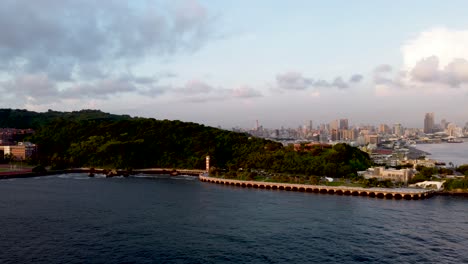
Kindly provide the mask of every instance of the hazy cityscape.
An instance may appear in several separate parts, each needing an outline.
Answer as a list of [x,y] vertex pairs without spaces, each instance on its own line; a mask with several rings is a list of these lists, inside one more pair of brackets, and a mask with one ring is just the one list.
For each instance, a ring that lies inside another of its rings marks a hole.
[[296,128],[287,128],[283,127],[277,128],[266,128],[257,120],[255,127],[249,129],[237,128],[232,128],[231,131],[246,132],[256,136],[261,137],[279,140],[310,140],[320,142],[346,142],[355,145],[364,145],[370,143],[375,144],[391,138],[414,140],[420,143],[427,143],[447,141],[452,138],[460,138],[468,136],[468,121],[463,127],[441,118],[440,122],[435,122],[434,113],[427,113],[424,118],[423,126],[414,128],[410,127],[404,127],[401,123],[372,125],[358,124],[353,124],[346,118],[336,119],[328,123],[314,124],[313,120],[308,121],[305,125],[300,125]]

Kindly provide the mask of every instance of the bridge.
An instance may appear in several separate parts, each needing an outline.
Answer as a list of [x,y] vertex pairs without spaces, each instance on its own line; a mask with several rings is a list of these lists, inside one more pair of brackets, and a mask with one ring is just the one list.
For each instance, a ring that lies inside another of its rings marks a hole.
[[249,181],[236,180],[217,178],[201,175],[199,177],[200,181],[205,182],[212,183],[242,187],[272,190],[280,190],[304,192],[314,193],[331,194],[354,196],[365,196],[377,198],[397,199],[416,200],[428,198],[432,197],[435,194],[435,190],[415,189],[403,188],[399,189],[381,188],[365,188],[341,186],[326,186],[301,184],[279,183],[271,182]]

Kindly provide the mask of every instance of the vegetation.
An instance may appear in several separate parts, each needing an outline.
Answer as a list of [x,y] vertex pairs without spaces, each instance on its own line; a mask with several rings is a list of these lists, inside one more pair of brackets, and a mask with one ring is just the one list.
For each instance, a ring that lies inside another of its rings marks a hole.
[[427,167],[419,165],[415,169],[419,172],[409,181],[410,185],[418,182],[429,181],[434,179],[434,175],[440,174],[441,175],[453,175],[453,170],[451,169],[445,168]]
[[186,168],[205,169],[205,155],[211,155],[211,165],[217,168],[213,172],[226,174],[226,177],[239,177],[247,179],[254,179],[262,177],[266,174],[277,175],[270,179],[280,181],[293,175],[296,182],[316,182],[320,180],[319,176],[350,179],[356,177],[357,171],[367,169],[371,164],[368,154],[346,144],[337,144],[332,147],[319,145],[300,149],[296,152],[292,146],[285,147],[279,143],[250,136],[244,133],[236,133],[192,123],[178,121],[160,120],[149,118],[132,118],[128,116],[113,115],[94,110],[87,110],[65,113],[51,111],[39,113],[22,110],[0,109],[0,127],[33,128],[37,130],[29,140],[38,145],[39,149],[35,163],[44,166],[50,166],[54,169],[60,169],[85,166],[92,167],[125,169],[157,167],[164,168]]
[[[230,168],[230,172],[225,176],[229,178],[242,178],[246,173],[259,172],[268,175],[272,175],[271,178],[281,182],[290,182],[293,176],[295,182],[311,182],[310,176],[325,176],[336,178],[355,178],[358,171],[367,169],[371,164],[368,154],[346,144],[337,144],[332,147],[325,147],[321,145],[314,146],[311,150],[295,151],[292,146],[287,147],[283,147],[269,143],[261,151],[251,152],[237,164],[243,171],[236,171]],[[251,178],[255,176],[249,176],[246,178]]]
[[40,174],[42,173],[46,173],[47,171],[45,167],[41,165],[39,165],[37,166],[33,168],[32,167],[32,172]]
[[78,121],[85,120],[89,120],[102,121],[106,120],[110,121],[127,120],[132,118],[127,115],[116,115],[110,114],[97,110],[85,110],[69,112],[61,112],[49,110],[48,112],[40,113],[26,110],[12,109],[0,109],[0,128],[9,128],[26,129],[28,128],[37,129],[59,118]]
[[447,191],[465,191],[465,193],[468,189],[468,177],[463,178],[465,179],[451,179],[447,180],[444,184],[444,190]]
[[461,173],[466,176],[468,176],[468,164],[466,164],[459,166],[456,170],[456,171]]
[[467,192],[468,190],[468,164],[464,164],[456,168],[456,171],[463,174],[465,178],[451,179],[447,180],[444,184],[444,190],[449,192],[456,191],[462,191]]

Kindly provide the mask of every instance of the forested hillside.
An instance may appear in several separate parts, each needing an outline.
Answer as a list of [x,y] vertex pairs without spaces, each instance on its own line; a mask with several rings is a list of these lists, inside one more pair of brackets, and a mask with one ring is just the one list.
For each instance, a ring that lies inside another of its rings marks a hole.
[[99,111],[89,110],[67,113],[56,112],[38,113],[21,110],[3,110],[2,114],[7,116],[11,119],[0,121],[12,128],[14,124],[25,126],[34,124],[37,132],[29,139],[38,145],[38,153],[36,163],[58,169],[83,166],[92,167],[128,169],[157,167],[162,168],[184,168],[205,169],[205,155],[211,155],[211,165],[224,171],[255,170],[302,175],[325,175],[333,177],[354,177],[358,170],[363,170],[369,167],[371,163],[368,155],[358,149],[345,144],[339,144],[329,147],[317,146],[307,150],[295,151],[293,147],[285,147],[280,143],[253,137],[247,134],[232,132],[189,122],[158,120],[150,118],[136,118],[107,114]]
[[36,129],[49,123],[59,118],[64,118],[64,119],[81,121],[82,120],[109,120],[114,121],[131,119],[131,117],[127,115],[116,115],[103,112],[99,110],[85,110],[69,112],[61,112],[49,110],[48,112],[40,113],[32,111],[16,109],[0,109],[0,128],[13,128],[24,129],[29,128]]
[[[39,156],[41,164],[52,165],[57,168],[87,166],[125,168],[140,168],[155,167],[178,168],[195,168],[204,169],[205,155],[211,155],[213,164],[221,167],[225,167],[237,164],[250,153],[257,152],[263,149],[267,141],[262,139],[252,138],[245,134],[231,132],[196,124],[177,121],[159,120],[143,118],[117,121],[88,120],[78,121],[61,119],[53,122],[37,131],[32,140],[40,146]],[[270,144],[279,144],[270,142]]]

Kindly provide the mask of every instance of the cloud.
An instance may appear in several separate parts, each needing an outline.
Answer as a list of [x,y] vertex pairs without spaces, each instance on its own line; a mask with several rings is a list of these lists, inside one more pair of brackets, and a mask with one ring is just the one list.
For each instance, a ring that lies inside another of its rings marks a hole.
[[401,49],[403,60],[403,69],[408,71],[423,59],[435,56],[438,58],[440,67],[443,67],[447,65],[457,58],[468,59],[468,30],[456,30],[443,27],[436,27],[422,32],[415,37],[407,41],[402,45]]
[[424,82],[430,82],[437,81],[439,78],[439,59],[435,56],[430,56],[432,57],[425,58],[416,63],[416,65],[411,69],[410,74],[413,80]]
[[68,88],[61,92],[60,97],[63,98],[94,98],[105,99],[112,95],[128,92],[133,92],[137,90],[136,86],[133,83],[126,80],[112,79],[104,79],[92,84],[87,83],[74,85]]
[[197,49],[213,36],[212,29],[213,19],[204,7],[194,0],[173,2],[167,4],[173,8],[162,8],[160,4],[147,1],[100,1],[46,0],[32,3],[27,0],[6,0],[0,2],[0,57],[5,71],[21,71],[29,74],[46,73],[52,81],[70,81],[76,79],[88,79],[108,77],[109,72],[115,71],[116,66],[133,64],[141,60],[146,56],[169,56],[179,52],[190,52]]
[[[6,0],[0,2],[0,73],[3,79],[0,83],[0,89],[3,93],[2,99],[9,98],[28,105],[45,104],[54,101],[74,100],[94,98],[107,99],[113,96],[125,93],[155,97],[175,88],[171,85],[163,83],[163,79],[177,77],[174,72],[162,72],[151,75],[134,75],[134,68],[144,65],[150,60],[165,60],[173,56],[196,51],[208,41],[217,38],[214,27],[216,18],[211,15],[205,7],[195,0],[166,1],[128,0],[117,1],[65,0],[45,0],[32,3],[27,0]],[[183,92],[194,92],[202,88],[193,83]]]
[[404,70],[394,72],[390,67],[377,66],[373,72],[373,80],[376,94],[383,96],[396,95],[395,92],[400,92],[404,90],[412,90],[426,93],[446,91],[449,88],[468,88],[468,60],[461,58],[456,58],[443,67],[441,65],[438,56],[431,56],[422,59],[415,63],[414,67]]
[[51,99],[59,94],[59,91],[57,87],[54,82],[49,79],[47,75],[43,74],[28,74],[19,76],[9,81],[5,82],[1,85],[0,90],[2,93],[2,97],[11,97],[15,100],[19,100],[25,102],[35,102],[39,103],[44,102]]
[[393,71],[393,69],[391,65],[385,64],[383,64],[378,66],[374,69],[374,73],[388,73]]
[[353,84],[361,82],[363,78],[363,76],[359,74],[355,74],[350,77],[348,81],[346,81],[341,77],[336,77],[333,81],[321,80],[316,80],[309,78],[303,77],[302,73],[292,71],[287,73],[278,74],[276,77],[276,90],[302,90],[318,88],[333,88],[344,89],[348,88]]
[[453,87],[457,87],[461,84],[464,83],[468,83],[468,62],[466,59],[462,58],[459,58],[455,59],[451,62],[445,67],[443,76],[444,82],[448,83],[449,84]]
[[174,92],[183,94],[187,95],[191,95],[206,94],[211,92],[215,89],[212,86],[202,81],[198,80],[195,79],[188,82],[182,87],[181,87],[174,89]]
[[457,58],[448,63],[443,69],[440,69],[439,60],[437,56],[430,56],[432,57],[425,58],[416,63],[416,64],[410,73],[413,81],[424,83],[431,83],[444,85],[450,87],[454,87],[456,88],[463,84],[468,83],[468,63],[467,59]]
[[3,95],[3,98],[7,97],[13,100],[18,100],[28,105],[41,105],[50,103],[70,100],[93,99],[107,99],[113,96],[125,93],[134,93],[153,97],[161,94],[167,91],[170,87],[157,84],[157,79],[150,77],[127,75],[120,78],[112,78],[86,82],[76,82],[58,87],[55,81],[51,79],[44,73],[38,74],[22,74],[13,79],[0,84],[0,91]]
[[393,67],[387,64],[383,64],[375,67],[372,73],[372,79],[377,96],[387,96],[392,95],[392,91],[396,90],[400,90],[405,88],[405,81],[407,77],[407,72],[403,71],[394,71]]
[[330,86],[339,88],[340,89],[344,89],[349,87],[348,83],[347,83],[344,81],[343,81],[342,77],[338,77],[334,79]]
[[359,74],[355,74],[351,76],[349,80],[350,83],[358,83],[362,81],[364,77],[363,75]]
[[422,89],[426,91],[453,88],[459,88],[466,87],[468,83],[468,30],[455,30],[442,27],[437,27],[422,32],[415,37],[405,42],[401,48],[403,63],[403,67],[398,71],[394,71],[389,65],[382,65],[377,67],[374,71],[374,84],[378,85],[385,84],[391,88]]
[[309,88],[312,87],[313,81],[313,80],[308,78],[304,78],[301,73],[297,72],[285,72],[287,73],[278,74],[276,77],[276,81],[277,85],[280,89],[289,90],[304,90]]
[[239,98],[248,98],[261,97],[262,95],[263,94],[259,91],[249,87],[245,86],[241,86],[241,87],[233,89],[232,89],[231,93],[232,97]]
[[170,89],[171,91],[184,101],[196,103],[211,101],[220,101],[236,99],[245,99],[259,97],[263,96],[261,92],[253,88],[246,86],[241,86],[237,88],[231,88],[215,87],[202,81],[198,80],[194,80],[187,82],[184,86],[177,88]]

